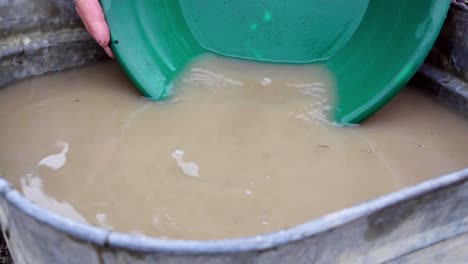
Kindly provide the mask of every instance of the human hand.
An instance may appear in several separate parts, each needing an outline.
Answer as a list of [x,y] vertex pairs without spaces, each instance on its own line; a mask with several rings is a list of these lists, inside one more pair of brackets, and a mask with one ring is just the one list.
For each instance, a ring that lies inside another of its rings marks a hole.
[[100,46],[104,49],[108,56],[115,58],[110,47],[109,48],[110,34],[109,29],[104,17],[102,9],[98,0],[74,0],[76,8],[78,14],[81,18],[87,30]]

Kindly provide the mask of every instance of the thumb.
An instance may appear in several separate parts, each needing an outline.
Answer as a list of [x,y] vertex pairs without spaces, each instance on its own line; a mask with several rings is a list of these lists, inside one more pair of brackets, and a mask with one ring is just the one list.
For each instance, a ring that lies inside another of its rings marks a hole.
[[109,29],[105,20],[103,12],[98,0],[75,0],[76,9],[84,24],[86,28],[91,35],[106,52],[110,57],[114,57],[109,46],[110,36]]

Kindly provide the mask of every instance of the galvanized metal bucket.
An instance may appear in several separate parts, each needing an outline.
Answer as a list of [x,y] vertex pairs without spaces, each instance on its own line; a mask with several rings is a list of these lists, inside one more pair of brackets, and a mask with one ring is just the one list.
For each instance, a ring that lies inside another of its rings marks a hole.
[[[0,178],[0,223],[3,235],[16,263],[209,263],[382,263],[427,263],[436,259],[450,263],[468,263],[468,172],[467,168],[375,199],[319,218],[292,228],[261,236],[215,241],[187,241],[160,239],[121,233],[102,229],[79,223],[39,208],[11,187],[7,181]],[[104,54],[94,43],[79,22],[71,0],[22,0],[0,1],[0,86],[31,76],[93,62],[104,58]],[[468,88],[459,67],[453,67],[457,73],[449,76],[445,71],[426,64],[414,82],[429,86],[436,95],[465,114],[468,114]],[[459,254],[448,254],[457,250]]]

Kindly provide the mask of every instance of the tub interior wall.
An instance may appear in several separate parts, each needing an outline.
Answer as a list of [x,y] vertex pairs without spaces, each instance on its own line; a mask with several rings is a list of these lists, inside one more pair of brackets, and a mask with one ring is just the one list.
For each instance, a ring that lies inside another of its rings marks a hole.
[[84,28],[77,14],[72,0],[15,0],[0,2],[0,87],[30,76],[38,75],[53,71],[57,71],[76,66],[92,63],[106,58],[105,54],[93,40]]

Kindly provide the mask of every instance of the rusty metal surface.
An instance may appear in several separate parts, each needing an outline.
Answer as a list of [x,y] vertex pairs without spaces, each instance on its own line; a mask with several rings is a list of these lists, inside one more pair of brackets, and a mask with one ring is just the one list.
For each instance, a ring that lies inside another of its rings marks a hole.
[[30,76],[43,74],[48,72],[62,70],[67,68],[91,63],[106,58],[105,54],[91,38],[82,25],[76,13],[72,0],[0,0],[0,87]]
[[461,79],[446,71],[437,68],[429,64],[423,64],[410,82],[413,86],[428,92],[446,105],[456,110],[468,118],[468,82]]
[[444,264],[463,264],[468,263],[468,232],[450,239],[443,241],[432,246],[411,253],[398,258],[394,260],[388,262],[387,264],[426,264],[431,263]]
[[426,60],[427,63],[440,68],[455,75],[465,81],[468,81],[468,1],[464,0],[452,0],[452,4],[441,32],[431,52]]

